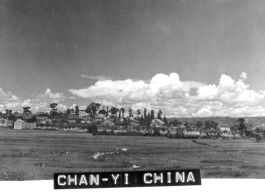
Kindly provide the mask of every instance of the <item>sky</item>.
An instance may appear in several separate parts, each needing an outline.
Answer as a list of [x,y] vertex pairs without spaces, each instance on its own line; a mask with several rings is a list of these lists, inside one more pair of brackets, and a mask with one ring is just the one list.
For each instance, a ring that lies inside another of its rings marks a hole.
[[223,116],[239,117],[244,116],[265,116],[265,4],[265,0],[136,0],[114,0],[110,1],[94,0],[25,0],[21,1],[9,0],[2,0],[0,4],[0,111],[7,109],[22,112],[22,107],[29,106],[33,112],[50,110],[49,104],[54,102],[58,103],[58,109],[63,110],[77,104],[81,109],[93,102],[97,102],[104,106],[113,106],[129,108],[134,110],[147,108],[148,112],[152,109],[156,112],[161,109],[164,116],[171,117],[188,117]]

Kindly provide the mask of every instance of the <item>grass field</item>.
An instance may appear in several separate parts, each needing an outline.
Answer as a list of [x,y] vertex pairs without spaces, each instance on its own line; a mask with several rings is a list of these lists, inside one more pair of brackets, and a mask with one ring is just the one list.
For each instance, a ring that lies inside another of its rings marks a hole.
[[[196,141],[189,139],[169,139],[164,137],[124,136],[94,136],[88,133],[72,132],[47,131],[31,130],[16,130],[0,129],[0,180],[42,180],[53,179],[53,172],[77,172],[100,171],[113,171],[132,170],[132,165],[137,165],[141,167],[137,170],[175,169],[194,168],[200,168],[202,178],[265,178],[265,143],[256,143],[255,140],[220,140],[198,139]],[[125,154],[118,156],[117,155],[107,156],[104,162],[100,162],[93,159],[91,155],[100,150],[114,151],[117,148],[127,148],[128,150]]]

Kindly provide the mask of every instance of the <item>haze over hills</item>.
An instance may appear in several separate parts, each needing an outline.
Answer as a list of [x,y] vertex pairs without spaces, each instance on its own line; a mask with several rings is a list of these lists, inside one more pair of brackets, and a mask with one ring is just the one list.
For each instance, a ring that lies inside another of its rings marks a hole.
[[[196,124],[196,121],[200,121],[204,123],[205,121],[210,120],[216,122],[220,125],[230,125],[237,122],[238,118],[231,117],[225,116],[227,117],[183,117],[177,118],[179,117],[173,118],[169,118],[166,120],[171,121],[172,121],[176,119],[180,122],[185,123],[185,122],[192,123]],[[265,124],[265,116],[261,116],[257,117],[239,117],[246,119],[246,123],[253,124],[251,125]]]

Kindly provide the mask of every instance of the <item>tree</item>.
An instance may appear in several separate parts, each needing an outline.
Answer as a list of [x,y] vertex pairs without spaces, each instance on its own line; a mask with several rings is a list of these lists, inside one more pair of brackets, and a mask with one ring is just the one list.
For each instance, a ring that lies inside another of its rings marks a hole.
[[29,120],[28,118],[28,122],[32,123],[36,123],[37,121],[36,115],[33,115]]
[[53,118],[57,116],[57,108],[56,108],[58,104],[56,103],[51,103],[50,106],[52,109],[50,113],[51,117]]
[[109,111],[109,107],[107,105],[106,109],[107,115],[105,116],[108,116]]
[[7,116],[8,120],[15,121],[16,119],[15,115],[12,113],[12,110],[8,110],[8,112]]
[[124,117],[125,109],[123,108],[119,109],[121,110],[122,116],[123,117]]
[[133,113],[133,111],[130,107],[129,110],[129,117],[133,117],[132,111]]
[[211,123],[208,119],[206,122],[205,120],[205,127],[206,129],[210,129],[211,127]]
[[97,133],[98,129],[97,125],[95,124],[91,125],[89,128],[89,132],[93,134]]
[[141,115],[141,109],[138,109],[137,111],[137,115]]
[[107,116],[107,111],[105,110],[98,110],[100,111],[97,113],[102,114],[106,116]]
[[123,118],[124,122],[124,126],[128,127],[128,119],[127,118]]
[[116,115],[116,108],[115,107],[111,107],[110,110],[110,111],[112,115]]
[[93,102],[88,106],[87,107],[85,110],[85,112],[91,115],[91,116],[95,116],[96,115],[98,110],[99,110],[100,104],[98,103]]
[[120,113],[119,110],[120,112],[120,109],[116,107],[115,110],[116,117],[117,117],[117,113]]
[[102,104],[96,103],[95,108],[96,106],[96,111],[98,111],[101,105]]
[[30,110],[30,107],[23,107],[23,116],[24,114],[26,115],[30,114],[28,115],[32,114]]
[[150,127],[152,121],[150,113],[149,112],[146,118],[147,123],[147,127]]
[[75,109],[75,115],[77,115],[78,117],[79,113],[79,108],[76,104]]
[[156,118],[154,116],[154,110],[151,110],[151,119],[152,119]]
[[237,122],[239,122],[239,126],[238,129],[240,130],[241,134],[242,137],[243,135],[243,133],[246,132],[247,129],[245,123],[245,119],[243,118],[238,118]]
[[161,115],[162,117],[162,111],[160,109],[157,115],[157,119],[161,119],[160,120],[162,119]]
[[118,118],[121,118],[121,110],[120,108]]
[[176,127],[177,127],[181,124],[180,123],[176,118],[175,120],[171,122],[172,125]]
[[145,121],[144,120],[143,116],[142,115],[139,121],[140,125],[143,126]]
[[70,108],[67,108],[66,113],[67,116],[71,114],[71,112]]
[[144,119],[146,119],[147,115],[147,110],[148,109],[144,108]]
[[189,122],[186,121],[184,124],[184,125],[186,128],[190,126]]
[[166,116],[164,116],[163,121],[165,124],[168,124]]
[[56,103],[51,103],[50,106],[52,108],[56,108],[58,104]]
[[199,129],[203,127],[203,123],[201,121],[197,121],[196,123],[196,127]]
[[211,121],[211,127],[215,129],[217,129],[218,125],[218,123],[213,121]]

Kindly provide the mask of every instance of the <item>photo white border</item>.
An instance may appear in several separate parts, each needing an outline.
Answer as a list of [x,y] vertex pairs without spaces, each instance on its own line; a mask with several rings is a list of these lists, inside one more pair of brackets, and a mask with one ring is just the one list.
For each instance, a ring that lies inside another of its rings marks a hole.
[[202,179],[202,186],[181,186],[159,187],[147,187],[119,188],[112,188],[90,189],[82,189],[60,190],[54,190],[53,185],[53,180],[33,181],[1,181],[0,184],[1,194],[10,194],[45,195],[51,195],[55,194],[64,195],[71,195],[76,194],[80,195],[84,194],[89,195],[87,194],[108,195],[113,194],[117,195],[121,194],[122,195],[133,195],[137,194],[156,195],[170,194],[181,195],[193,194],[196,195],[200,194],[207,195],[228,195],[232,194],[237,195],[242,195],[246,194],[250,195],[254,193],[261,193],[264,191],[264,187],[265,179]]

